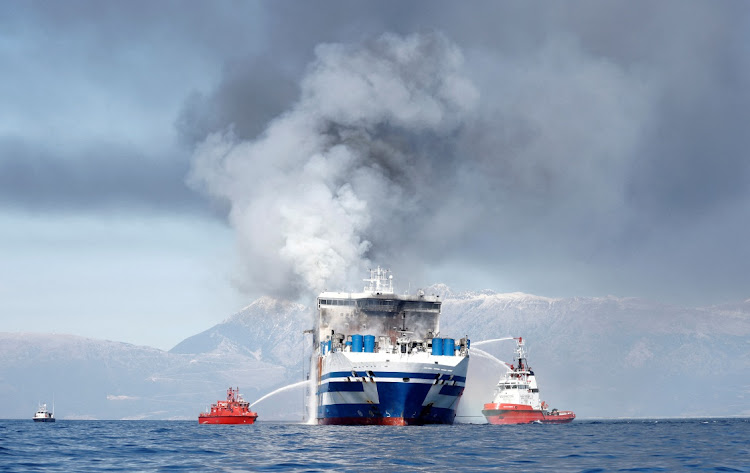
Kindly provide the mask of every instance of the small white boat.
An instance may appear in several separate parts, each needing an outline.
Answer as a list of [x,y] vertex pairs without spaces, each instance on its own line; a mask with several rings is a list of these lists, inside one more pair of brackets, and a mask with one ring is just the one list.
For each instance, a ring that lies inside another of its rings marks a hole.
[[55,422],[54,412],[48,412],[46,403],[41,405],[40,405],[38,409],[32,418],[34,422]]

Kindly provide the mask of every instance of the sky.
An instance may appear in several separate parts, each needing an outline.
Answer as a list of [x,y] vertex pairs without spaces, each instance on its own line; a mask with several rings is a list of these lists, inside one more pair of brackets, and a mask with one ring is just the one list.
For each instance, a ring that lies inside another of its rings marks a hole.
[[399,292],[441,282],[459,290],[519,291],[551,297],[602,296],[640,297],[680,305],[711,305],[750,299],[750,158],[750,5],[745,2],[643,1],[504,2],[391,1],[129,2],[11,0],[0,3],[0,331],[69,333],[166,349],[222,320],[264,294],[310,304],[320,290],[359,290],[367,268],[382,265],[392,270]]

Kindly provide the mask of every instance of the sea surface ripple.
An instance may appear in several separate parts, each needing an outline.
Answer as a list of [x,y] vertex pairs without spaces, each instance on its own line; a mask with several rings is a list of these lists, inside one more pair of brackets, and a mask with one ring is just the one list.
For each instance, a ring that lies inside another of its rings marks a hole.
[[460,424],[449,426],[399,427],[367,426],[363,427],[262,423],[232,426],[198,425],[197,421],[96,421],[62,420],[49,424],[36,424],[29,420],[0,420],[0,472],[93,472],[152,471],[156,472],[209,471],[307,472],[338,471],[388,472],[393,471],[557,471],[605,472],[609,471],[750,471],[750,418],[728,419],[631,420],[577,420],[567,425],[536,425],[504,426]]

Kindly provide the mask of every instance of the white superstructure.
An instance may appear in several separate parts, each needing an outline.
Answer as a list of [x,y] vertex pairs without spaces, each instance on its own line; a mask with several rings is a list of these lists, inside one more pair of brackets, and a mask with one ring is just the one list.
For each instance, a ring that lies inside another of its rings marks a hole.
[[528,405],[534,410],[541,410],[547,406],[541,400],[535,374],[528,365],[525,351],[523,338],[520,337],[516,339],[517,343],[514,359],[514,364],[510,366],[510,370],[501,377],[496,387],[492,403],[507,404],[513,404]]
[[388,271],[379,267],[371,271],[362,293],[324,292],[317,297],[318,317],[314,335],[317,364],[316,415],[318,424],[387,424],[452,423],[457,405],[465,385],[469,356],[469,342],[466,337],[459,340],[439,338],[440,296],[426,295],[421,291],[416,295],[396,295],[393,288],[393,278]]
[[40,405],[34,415],[32,419],[36,422],[54,422],[55,420],[53,412],[48,412],[46,403]]

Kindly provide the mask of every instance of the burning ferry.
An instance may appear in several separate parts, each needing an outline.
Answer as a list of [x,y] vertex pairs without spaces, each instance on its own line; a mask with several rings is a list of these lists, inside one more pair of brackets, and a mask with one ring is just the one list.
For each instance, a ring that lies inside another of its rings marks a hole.
[[393,289],[393,278],[389,271],[379,268],[372,270],[362,293],[322,292],[317,299],[318,315],[313,335],[316,382],[316,416],[318,424],[363,425],[397,425],[452,424],[455,418],[457,405],[464,390],[469,362],[469,339],[439,338],[439,320],[442,304],[438,296],[428,296],[421,291],[415,295],[396,295]]

